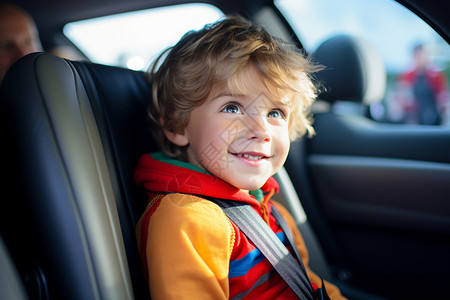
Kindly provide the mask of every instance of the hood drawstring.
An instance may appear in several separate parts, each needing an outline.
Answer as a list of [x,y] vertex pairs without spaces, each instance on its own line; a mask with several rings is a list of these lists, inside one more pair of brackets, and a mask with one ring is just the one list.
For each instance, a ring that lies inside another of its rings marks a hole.
[[261,202],[261,211],[264,221],[270,226],[269,222],[269,218],[267,208],[267,203],[273,195],[275,193],[275,189],[271,189],[270,191],[264,198]]

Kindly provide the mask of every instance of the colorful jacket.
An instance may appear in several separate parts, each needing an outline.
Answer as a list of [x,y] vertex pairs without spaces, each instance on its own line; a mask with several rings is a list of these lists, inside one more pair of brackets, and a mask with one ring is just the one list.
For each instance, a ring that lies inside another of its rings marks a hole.
[[[276,205],[292,229],[305,266],[308,262],[308,255],[305,245],[292,217],[282,206],[269,199],[278,189],[278,183],[271,177],[255,196],[240,190],[192,165],[184,162],[176,161],[176,164],[164,162],[164,158],[158,154],[158,160],[147,154],[141,157],[135,173],[136,184],[143,186],[148,193],[149,203],[138,223],[136,231],[144,271],[149,281],[152,300],[165,299],[231,299],[235,298],[246,299],[298,299],[295,295],[262,254],[234,223],[227,218],[220,207],[198,195],[245,202],[251,206],[269,225],[283,243],[288,244],[284,234],[271,214],[272,205]],[[344,299],[336,287],[326,282],[326,287],[331,299]],[[306,267],[313,286],[321,286],[321,279]]]

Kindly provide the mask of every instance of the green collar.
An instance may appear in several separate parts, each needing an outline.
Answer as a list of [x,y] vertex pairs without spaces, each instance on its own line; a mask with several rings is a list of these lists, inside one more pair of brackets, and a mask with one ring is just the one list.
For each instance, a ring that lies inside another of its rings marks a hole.
[[264,193],[263,193],[262,189],[257,189],[259,190],[255,190],[249,191],[249,194],[252,195],[260,202],[262,201],[264,197]]
[[150,154],[153,158],[159,161],[169,164],[177,166],[195,171],[206,174],[210,174],[210,173],[202,169],[201,168],[190,163],[178,160],[179,159],[172,158],[161,152],[155,152]]

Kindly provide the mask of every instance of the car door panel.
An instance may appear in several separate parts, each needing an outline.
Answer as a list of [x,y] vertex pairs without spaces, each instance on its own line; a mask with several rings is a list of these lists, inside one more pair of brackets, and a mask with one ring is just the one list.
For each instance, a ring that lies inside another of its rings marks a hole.
[[[325,114],[316,115],[316,136],[311,139],[302,141],[303,146],[294,145],[286,166],[299,190],[300,198],[311,223],[314,227],[337,277],[347,283],[385,297],[395,299],[426,299],[431,295],[440,295],[444,293],[446,283],[450,282],[450,181],[450,130],[443,127],[423,126],[390,125],[376,123],[362,116]],[[303,162],[305,167],[298,167]]]

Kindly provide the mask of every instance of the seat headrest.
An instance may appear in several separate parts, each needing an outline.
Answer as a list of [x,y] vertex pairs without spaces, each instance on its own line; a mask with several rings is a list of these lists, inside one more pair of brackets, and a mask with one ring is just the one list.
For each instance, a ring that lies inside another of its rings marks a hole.
[[326,68],[318,73],[317,77],[324,90],[319,96],[319,99],[332,103],[336,101],[349,101],[362,103],[367,105],[374,102],[379,101],[383,98],[386,86],[386,72],[380,56],[370,43],[347,35],[339,35],[331,38],[322,43],[313,54],[314,60]]

